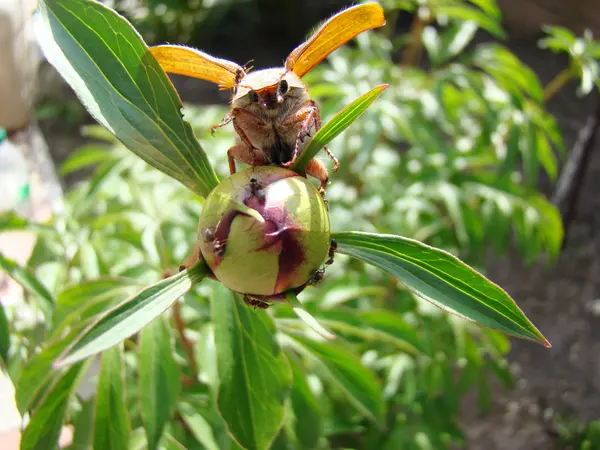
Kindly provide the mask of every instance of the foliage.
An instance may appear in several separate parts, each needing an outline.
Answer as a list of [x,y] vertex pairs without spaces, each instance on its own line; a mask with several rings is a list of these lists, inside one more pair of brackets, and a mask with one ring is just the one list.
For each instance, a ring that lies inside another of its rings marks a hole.
[[[144,53],[144,45],[122,20],[90,1],[40,1],[46,15],[37,28],[47,40],[44,48],[97,118],[122,141],[100,126],[86,130],[97,141],[72,154],[63,167],[63,174],[95,165],[94,174],[67,194],[63,210],[44,228],[9,215],[0,218],[0,229],[35,229],[40,236],[27,270],[4,261],[1,266],[27,281],[29,318],[22,311],[6,310],[11,334],[0,339],[7,369],[15,383],[20,411],[32,413],[22,448],[39,448],[54,438],[64,422],[74,423],[79,433],[73,448],[107,448],[168,448],[212,449],[445,448],[465,442],[457,420],[461,397],[475,387],[483,410],[489,403],[488,377],[491,372],[508,385],[513,381],[503,358],[509,348],[507,337],[431,306],[423,297],[467,317],[527,337],[544,340],[504,292],[446,252],[451,252],[480,267],[490,245],[500,252],[507,250],[511,236],[529,262],[543,252],[556,258],[563,236],[557,211],[534,189],[539,170],[556,176],[555,152],[562,144],[554,120],[543,110],[543,92],[535,75],[499,44],[481,44],[466,51],[479,27],[501,36],[498,11],[492,1],[388,2],[388,34],[367,33],[359,38],[357,49],[342,48],[305,78],[327,119],[375,86],[388,83],[392,86],[348,129],[328,145],[343,163],[327,191],[332,225],[337,230],[360,229],[368,233],[339,233],[340,250],[319,287],[301,293],[302,307],[338,338],[322,339],[293,314],[299,304],[274,306],[266,312],[252,310],[212,279],[202,281],[204,265],[176,274],[196,237],[196,222],[206,194],[227,169],[226,152],[234,137],[229,129],[211,137],[207,131],[226,113],[221,107],[185,108],[185,121],[180,119],[177,101],[164,75]],[[59,368],[111,346],[101,357],[96,394],[89,400],[76,390],[94,358]],[[394,19],[404,9],[417,12],[410,40],[394,37]],[[415,68],[422,47],[432,65],[427,70]],[[410,58],[399,67],[392,57],[402,45]],[[117,35],[130,45],[125,54],[111,45]],[[345,255],[349,254],[386,270],[393,278]],[[209,152],[212,168],[186,121]],[[78,84],[83,70],[89,75],[86,86]],[[323,130],[336,130],[341,115]],[[109,29],[98,25],[104,20],[112,21]],[[59,33],[61,25],[73,34]]]

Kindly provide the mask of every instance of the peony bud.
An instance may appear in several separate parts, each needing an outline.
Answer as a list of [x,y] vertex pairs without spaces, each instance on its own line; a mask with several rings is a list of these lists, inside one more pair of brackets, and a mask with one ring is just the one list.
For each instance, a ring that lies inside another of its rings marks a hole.
[[270,166],[248,168],[225,179],[212,191],[205,201],[199,222],[199,250],[216,278],[231,290],[266,300],[275,300],[277,295],[293,289],[301,289],[317,273],[328,254],[330,243],[329,219],[325,202],[314,186],[305,178],[292,171]]

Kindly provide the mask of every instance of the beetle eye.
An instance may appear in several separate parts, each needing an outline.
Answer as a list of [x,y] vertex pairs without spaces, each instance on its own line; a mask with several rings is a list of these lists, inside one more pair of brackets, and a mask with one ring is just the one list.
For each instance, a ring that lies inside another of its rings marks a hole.
[[279,84],[279,91],[282,95],[283,94],[287,93],[289,88],[288,83],[286,80],[281,80]]
[[248,97],[251,102],[254,103],[258,102],[258,94],[254,91],[252,90],[248,92]]

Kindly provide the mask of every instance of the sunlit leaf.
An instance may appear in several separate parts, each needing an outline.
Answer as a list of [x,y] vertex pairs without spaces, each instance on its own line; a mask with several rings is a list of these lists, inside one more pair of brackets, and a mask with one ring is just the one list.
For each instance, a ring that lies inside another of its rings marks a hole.
[[408,287],[443,309],[468,319],[515,336],[541,342],[548,347],[550,344],[527,318],[512,299],[502,289],[450,254],[417,241],[399,236],[354,232],[334,233],[333,237],[338,243],[338,251],[378,267],[394,276]]
[[203,150],[196,139],[189,124],[182,120],[181,111],[182,104],[170,81],[139,35],[126,20],[111,9],[95,1],[89,0],[39,0],[39,12],[34,22],[38,40],[47,59],[54,65],[75,91],[92,116],[113,133],[132,151],[151,165],[177,180],[199,195],[206,196],[217,184],[218,180]]
[[119,347],[115,347],[105,351],[102,356],[97,388],[93,446],[96,449],[127,450],[130,431],[130,424],[126,405],[124,372],[123,357],[123,350]]
[[305,372],[299,363],[294,357],[288,357],[293,376],[293,383],[291,395],[291,401],[295,417],[294,426],[296,437],[305,449],[315,449],[324,431],[322,411],[318,400],[312,391],[308,383]]
[[52,315],[52,310],[55,303],[55,300],[50,292],[46,288],[37,278],[33,272],[27,267],[21,267],[16,262],[0,253],[0,269],[18,283],[29,293],[39,299],[38,306],[48,320]]
[[331,382],[344,392],[351,404],[355,406],[358,411],[373,420],[379,419],[383,413],[383,407],[381,391],[374,373],[363,366],[359,358],[348,348],[332,342],[320,342],[300,336],[287,336],[285,342],[289,343],[291,347],[303,356],[308,358],[320,368]]
[[141,411],[147,435],[148,448],[152,450],[156,449],[165,426],[170,420],[175,408],[180,387],[179,371],[173,355],[172,341],[167,327],[162,317],[157,317],[141,331],[139,368],[140,374],[140,389]]
[[292,378],[289,365],[275,338],[275,327],[271,318],[263,310],[256,311],[244,304],[239,296],[234,297],[225,287],[219,286],[211,300],[215,332],[214,332],[220,383],[217,403],[220,413],[228,426],[229,433],[244,448],[256,450],[265,450],[269,448],[282,426],[285,411],[284,404],[290,393]]
[[78,363],[60,376],[49,390],[40,404],[33,414],[22,435],[20,450],[45,450],[56,447],[58,442],[62,427],[65,422],[69,404],[70,397],[74,392],[78,384],[78,380],[81,376],[83,365]]
[[315,134],[307,148],[301,154],[298,158],[292,169],[297,172],[302,173],[311,159],[325,146],[352,124],[390,85],[385,84],[377,87],[360,97],[347,106],[338,113],[329,121]]
[[114,307],[86,329],[59,359],[54,366],[59,367],[68,365],[112,347],[142,329],[156,317],[165,311],[175,301],[206,276],[208,269],[202,260],[191,268],[174,275],[146,288],[137,294]]

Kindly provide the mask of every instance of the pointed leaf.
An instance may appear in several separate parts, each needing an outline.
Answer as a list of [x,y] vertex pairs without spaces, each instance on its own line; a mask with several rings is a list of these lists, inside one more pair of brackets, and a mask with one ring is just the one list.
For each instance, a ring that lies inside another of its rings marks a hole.
[[320,342],[301,336],[288,337],[292,347],[318,364],[327,376],[329,380],[345,393],[349,401],[363,414],[373,420],[381,418],[383,411],[383,406],[381,390],[373,372],[364,367],[357,355],[348,348],[332,342]]
[[39,308],[44,314],[46,318],[50,318],[52,314],[52,309],[55,301],[52,295],[40,281],[36,277],[34,273],[27,267],[21,267],[16,262],[0,253],[0,269],[6,272],[6,274],[22,286],[26,291],[35,296],[41,301],[38,304]]
[[293,378],[293,383],[291,396],[291,400],[295,418],[294,426],[297,439],[302,444],[302,448],[309,449],[313,449],[318,448],[318,443],[324,432],[321,408],[319,402],[310,387],[304,370],[296,359],[290,356],[288,359],[292,370]]
[[122,348],[115,347],[103,352],[97,389],[95,423],[94,430],[94,449],[128,450],[130,427],[128,414],[126,406],[124,371]]
[[158,317],[141,331],[140,358],[140,387],[141,411],[147,436],[148,448],[152,450],[156,449],[165,426],[170,420],[175,408],[180,388],[179,370],[173,355],[172,340],[163,317]]
[[108,129],[132,151],[151,165],[177,180],[199,195],[205,196],[219,183],[205,153],[196,139],[189,124],[182,120],[181,110],[182,104],[168,77],[151,54],[141,37],[127,21],[110,8],[91,0],[39,0],[39,13],[35,18],[34,24],[38,40],[46,57],[57,69],[74,90],[93,117]]
[[243,303],[242,299],[219,285],[212,299],[212,307],[218,370],[220,381],[217,405],[220,412],[228,427],[231,436],[243,447],[249,450],[265,450],[270,448],[282,425],[285,411],[284,404],[289,395],[292,381],[290,367],[275,338],[276,329],[270,316],[261,310],[254,310]]
[[107,349],[117,344],[142,329],[156,317],[163,313],[175,301],[206,276],[208,270],[204,262],[200,261],[192,267],[146,288],[137,294],[121,303],[105,314],[87,328],[78,339],[61,357],[55,364],[55,368],[71,364]]
[[441,308],[465,318],[518,337],[539,341],[549,347],[549,343],[528,319],[506,292],[452,255],[442,250],[431,247],[418,241],[399,236],[354,232],[334,233],[334,238],[338,243],[338,251],[378,267],[398,279],[409,288]]
[[20,450],[46,450],[50,448],[56,448],[63,425],[65,421],[69,403],[69,399],[76,389],[82,370],[83,365],[79,364],[72,367],[58,378],[38,407],[33,414],[22,435]]
[[219,447],[215,439],[213,431],[210,425],[202,415],[196,412],[188,405],[182,404],[179,410],[180,415],[197,441],[207,450],[219,450]]
[[294,293],[289,293],[286,297],[286,299],[292,308],[293,312],[309,327],[315,332],[326,339],[335,339],[335,335],[327,330],[306,310],[302,304],[298,299]]
[[340,111],[317,132],[306,149],[301,154],[292,168],[296,172],[303,173],[307,165],[314,156],[324,147],[354,122],[390,85],[385,84],[377,87],[355,100]]

